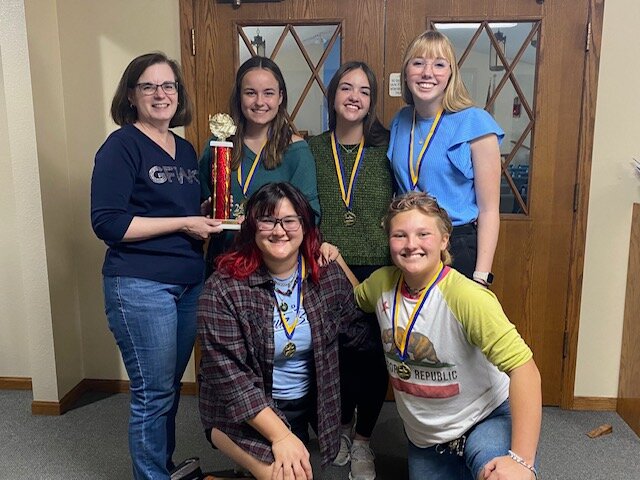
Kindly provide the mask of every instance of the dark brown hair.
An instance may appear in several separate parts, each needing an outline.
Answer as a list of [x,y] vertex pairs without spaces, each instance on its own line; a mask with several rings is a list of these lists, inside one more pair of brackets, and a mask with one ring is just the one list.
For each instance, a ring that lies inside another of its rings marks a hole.
[[129,98],[139,79],[147,68],[156,64],[168,64],[173,71],[178,87],[178,102],[177,111],[169,123],[170,128],[190,124],[193,116],[193,106],[184,86],[184,79],[179,65],[175,60],[169,59],[163,52],[153,52],[136,57],[128,65],[122,75],[113,98],[111,106],[111,116],[115,123],[121,126],[135,123],[138,119],[137,109],[131,103]]
[[342,64],[333,76],[328,86],[327,93],[328,125],[330,130],[335,130],[336,126],[335,98],[338,87],[343,76],[355,69],[361,69],[367,77],[370,87],[370,105],[369,110],[363,122],[363,130],[366,146],[374,146],[387,145],[389,142],[389,132],[379,121],[376,114],[376,109],[378,90],[377,81],[375,75],[371,69],[366,63],[358,61],[350,61]]
[[285,81],[280,69],[275,62],[266,57],[255,56],[250,58],[241,65],[237,71],[234,85],[230,99],[230,109],[231,115],[237,128],[236,132],[232,139],[234,146],[232,153],[232,170],[237,170],[241,164],[244,136],[246,128],[246,120],[241,107],[242,80],[249,71],[255,69],[263,69],[272,73],[278,84],[279,92],[282,96],[282,101],[279,106],[278,111],[270,126],[270,132],[263,153],[263,162],[265,169],[274,169],[282,163],[284,152],[289,146],[293,132],[286,119],[287,98],[287,91]]

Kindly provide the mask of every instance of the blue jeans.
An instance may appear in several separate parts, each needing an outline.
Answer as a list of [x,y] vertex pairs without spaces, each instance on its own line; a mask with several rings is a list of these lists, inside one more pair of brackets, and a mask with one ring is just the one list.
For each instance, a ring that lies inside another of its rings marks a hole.
[[139,278],[107,276],[103,278],[105,309],[109,325],[119,347],[130,381],[129,449],[132,458],[134,478],[138,480],[166,480],[170,478],[169,471],[173,468],[172,455],[175,448],[175,420],[180,394],[180,382],[193,348],[196,332],[198,298],[203,284],[183,285],[167,284]]
[[508,399],[499,406],[486,418],[477,424],[466,434],[467,438],[463,456],[459,456],[446,450],[442,453],[437,452],[442,450],[440,446],[435,446],[427,448],[420,448],[409,442],[408,456],[409,480],[476,480],[485,465],[495,457],[507,455],[511,445],[511,414]]

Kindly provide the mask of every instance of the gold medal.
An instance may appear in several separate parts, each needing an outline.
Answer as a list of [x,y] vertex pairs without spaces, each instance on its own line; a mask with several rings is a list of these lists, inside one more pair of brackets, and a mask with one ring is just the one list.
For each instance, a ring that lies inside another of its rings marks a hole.
[[399,365],[397,372],[398,370],[398,375],[401,379],[406,380],[408,380],[411,376],[411,369],[404,362]]
[[347,210],[344,214],[344,224],[347,226],[352,226],[355,224],[356,220],[356,216],[354,212],[350,210]]
[[296,351],[296,345],[291,341],[289,341],[284,347],[282,351],[283,355],[288,358],[289,358],[293,357]]
[[344,168],[337,145],[335,132],[331,132],[331,140],[332,150],[339,188],[343,202],[347,210],[344,215],[344,223],[347,227],[355,225],[356,217],[352,210],[353,200],[358,173],[362,164],[365,151],[364,143],[364,135],[358,146],[358,151],[356,157],[350,176],[348,185],[345,176]]

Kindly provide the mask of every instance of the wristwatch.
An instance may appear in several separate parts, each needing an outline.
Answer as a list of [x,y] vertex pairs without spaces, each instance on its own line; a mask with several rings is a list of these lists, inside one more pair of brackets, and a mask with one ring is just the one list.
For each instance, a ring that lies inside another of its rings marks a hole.
[[492,284],[494,279],[494,275],[490,272],[484,272],[474,271],[473,276],[473,280],[484,285],[488,286]]

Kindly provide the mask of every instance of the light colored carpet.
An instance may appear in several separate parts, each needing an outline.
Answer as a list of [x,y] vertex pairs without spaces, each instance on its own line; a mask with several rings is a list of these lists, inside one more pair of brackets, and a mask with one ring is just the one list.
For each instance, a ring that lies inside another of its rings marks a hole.
[[[127,441],[128,395],[87,394],[76,408],[59,417],[35,416],[30,414],[31,391],[0,391],[0,480],[30,479],[57,480],[110,480],[131,478]],[[541,478],[547,480],[640,480],[640,440],[615,412],[574,412],[545,407],[540,448],[540,462]],[[386,403],[374,433],[371,445],[376,453],[377,479],[382,480],[401,480],[407,478],[406,455],[406,442],[394,403]],[[233,465],[206,442],[199,420],[196,397],[184,396],[178,415],[176,463],[187,457],[199,456],[204,471],[229,469]],[[349,467],[332,467],[320,471],[317,444],[313,439],[310,446],[314,468],[314,479],[333,480],[347,480]],[[604,423],[613,424],[613,433],[596,439],[589,439],[585,433]]]

